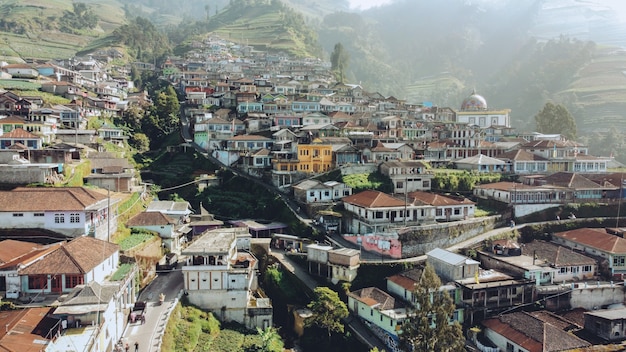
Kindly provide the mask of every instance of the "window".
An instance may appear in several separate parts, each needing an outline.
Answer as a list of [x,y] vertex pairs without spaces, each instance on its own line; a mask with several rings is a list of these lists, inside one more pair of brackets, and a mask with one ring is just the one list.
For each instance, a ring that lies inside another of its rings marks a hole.
[[460,208],[455,208],[454,211],[454,215],[460,215]]
[[582,270],[584,271],[582,272],[591,272],[591,267],[592,269],[591,265],[584,265]]
[[613,261],[613,265],[616,266],[624,266],[625,262],[625,257],[623,256],[616,256],[618,257],[614,257]]
[[12,216],[15,217],[22,217],[25,215],[22,213],[13,213]]
[[563,274],[567,273],[567,267],[564,267],[560,268],[560,273]]
[[45,275],[31,275],[33,276],[28,276],[28,288],[31,289],[42,289],[46,288],[47,284],[47,276]]
[[436,208],[436,216],[442,216],[442,209],[438,208],[437,210]]
[[43,217],[44,215],[44,213],[34,213],[34,216],[37,217]]
[[506,345],[506,352],[514,352],[515,348],[514,345],[509,342],[507,342]]
[[54,222],[58,224],[63,223],[65,223],[65,216],[64,214],[56,213],[54,216]]
[[325,191],[324,194],[325,197],[329,197],[330,196],[330,192],[329,191]]
[[84,277],[81,275],[70,275],[66,274],[65,277],[65,288],[73,288],[78,285],[80,285],[84,283]]
[[78,213],[71,213],[70,216],[70,223],[80,223],[80,214]]
[[375,212],[375,217],[376,219],[380,219],[383,218],[383,213],[382,211],[379,211]]

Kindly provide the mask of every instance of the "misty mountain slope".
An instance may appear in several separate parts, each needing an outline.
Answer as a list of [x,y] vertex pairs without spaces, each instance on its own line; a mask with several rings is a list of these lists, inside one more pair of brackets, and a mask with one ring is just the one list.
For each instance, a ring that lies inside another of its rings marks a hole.
[[303,15],[286,6],[281,2],[276,0],[259,2],[240,0],[233,0],[225,9],[206,21],[199,21],[189,24],[187,31],[199,34],[213,32],[226,39],[239,43],[251,45],[260,50],[284,51],[297,56],[317,56],[322,53],[317,41],[317,33],[306,24],[306,20]]
[[592,61],[582,67],[567,89],[557,94],[566,101],[570,101],[574,108],[579,129],[585,131],[604,131],[615,130],[622,132],[626,130],[626,88],[626,51],[604,48],[598,50]]

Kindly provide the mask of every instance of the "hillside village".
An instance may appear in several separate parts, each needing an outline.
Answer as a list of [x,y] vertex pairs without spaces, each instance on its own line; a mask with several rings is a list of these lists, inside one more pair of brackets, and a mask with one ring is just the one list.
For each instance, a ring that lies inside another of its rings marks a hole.
[[[95,52],[86,58],[2,65],[2,79],[38,82],[41,91],[65,97],[70,104],[48,104],[39,96],[20,95],[16,90],[0,92],[0,181],[6,188],[0,192],[0,288],[6,301],[26,308],[2,312],[7,331],[0,333],[0,344],[10,349],[59,351],[72,344],[76,351],[111,351],[143,314],[134,312],[140,290],[155,274],[155,267],[141,266],[142,260],[181,269],[184,285],[180,293],[197,306],[215,313],[223,321],[235,321],[251,329],[273,326],[272,301],[258,287],[259,259],[251,252],[256,240],[274,237],[267,251],[306,252],[307,272],[335,284],[354,281],[367,253],[398,262],[424,262],[433,267],[456,306],[451,322],[463,325],[470,347],[483,351],[589,351],[600,345],[609,350],[621,350],[626,339],[624,275],[626,271],[626,242],[620,222],[620,207],[624,197],[624,176],[611,156],[592,156],[585,145],[559,136],[513,129],[509,110],[471,90],[457,107],[442,107],[433,102],[412,103],[366,90],[362,85],[336,81],[329,62],[260,51],[213,36],[194,42],[185,57],[169,57],[162,66],[133,62],[134,70],[157,71],[180,93],[184,121],[181,144],[167,147],[172,154],[190,147],[290,198],[298,217],[312,219],[315,229],[341,241],[309,244],[280,223],[261,223],[247,218],[225,222],[186,201],[153,200],[136,169],[125,154],[108,150],[104,145],[124,146],[130,137],[121,126],[106,124],[88,129],[90,119],[125,115],[129,108],[150,106],[147,92],[137,91],[129,77],[131,68],[112,64],[120,55],[114,50]],[[392,351],[398,351],[403,322],[415,312],[413,291],[424,269],[417,267],[385,278],[386,287],[360,287],[347,292],[347,309]],[[378,172],[389,179],[393,191],[365,190],[357,192],[345,182],[321,180],[317,177],[338,170],[343,175]],[[434,181],[441,172],[497,175],[498,182],[479,184],[468,193],[444,192]],[[119,225],[157,235],[147,252],[128,250],[114,240]],[[508,236],[486,240],[460,253],[449,249],[497,228],[510,228]],[[612,212],[605,222],[575,211],[588,204],[603,205]],[[544,222],[547,237],[522,224],[531,220]],[[497,210],[490,216],[477,216],[479,206]],[[125,210],[145,201],[146,206],[131,216]],[[25,187],[33,184],[58,187]]]

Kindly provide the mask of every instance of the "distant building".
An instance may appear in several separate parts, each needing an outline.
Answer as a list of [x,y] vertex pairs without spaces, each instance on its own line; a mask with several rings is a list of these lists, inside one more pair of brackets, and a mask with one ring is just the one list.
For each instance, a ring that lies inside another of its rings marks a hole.
[[460,110],[456,112],[456,122],[465,123],[471,125],[475,125],[483,129],[494,126],[510,127],[510,109],[501,109],[493,110],[488,107],[486,99],[474,90],[468,97],[463,100]]

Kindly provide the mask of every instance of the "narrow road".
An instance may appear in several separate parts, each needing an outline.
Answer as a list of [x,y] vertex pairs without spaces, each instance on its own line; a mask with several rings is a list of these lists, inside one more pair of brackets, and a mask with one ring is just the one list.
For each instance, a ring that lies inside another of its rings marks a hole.
[[[140,322],[131,323],[129,322],[123,335],[123,339],[124,343],[128,343],[130,347],[130,351],[134,351],[134,343],[139,342],[139,351],[144,352],[160,351],[160,347],[167,323],[169,317],[167,313],[175,302],[175,298],[183,288],[183,276],[181,270],[175,270],[168,273],[160,273],[140,294],[138,301],[147,301],[148,305],[145,315],[146,319],[144,325]],[[159,305],[158,298],[160,293],[164,293],[166,297],[164,303]]]

